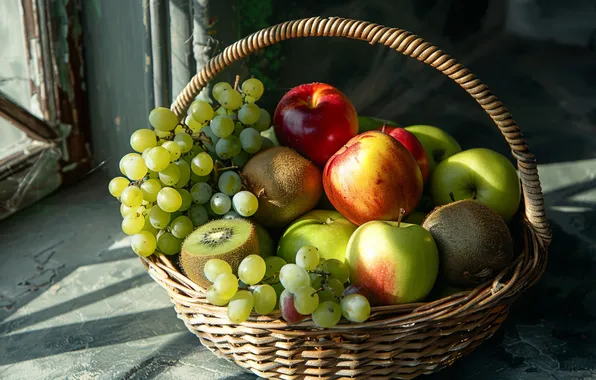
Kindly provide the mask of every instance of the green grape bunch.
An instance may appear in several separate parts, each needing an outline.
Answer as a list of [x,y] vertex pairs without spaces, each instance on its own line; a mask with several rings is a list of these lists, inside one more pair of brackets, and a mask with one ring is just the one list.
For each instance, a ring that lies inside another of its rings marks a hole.
[[227,307],[228,318],[234,323],[241,323],[247,320],[253,312],[260,315],[266,315],[279,308],[283,319],[290,323],[298,322],[310,315],[315,325],[322,328],[331,328],[339,323],[342,317],[349,322],[362,323],[369,319],[371,312],[371,306],[361,287],[349,285],[349,270],[342,261],[334,259],[324,260],[319,256],[318,249],[312,246],[303,246],[296,253],[296,264],[288,263],[280,257],[271,256],[264,259],[258,255],[250,255],[242,260],[236,273],[232,273],[232,269],[228,263],[219,259],[210,259],[205,265],[204,274],[213,285],[208,288],[205,296],[208,302],[216,306]]
[[[247,190],[240,170],[256,154],[273,143],[260,133],[270,128],[271,117],[268,111],[259,107],[257,103],[265,91],[263,84],[259,79],[249,78],[239,86],[237,81],[235,86],[225,82],[216,83],[211,90],[211,100],[194,100],[182,120],[167,107],[155,107],[148,116],[149,127],[134,131],[130,137],[130,145],[133,151],[123,156],[119,163],[119,168],[122,175],[114,178],[108,184],[109,193],[121,202],[122,231],[130,237],[132,251],[144,258],[154,254],[174,255],[180,252],[182,241],[195,229],[213,219],[223,218],[232,213],[237,217],[250,218],[259,209],[256,195]],[[263,287],[254,301],[260,310],[265,310],[261,303],[263,299],[270,299],[272,289]],[[217,294],[222,297],[221,292],[212,291],[208,293],[218,304],[224,301],[213,298]],[[239,297],[237,305],[251,303],[245,298]],[[226,297],[233,292],[222,293]]]

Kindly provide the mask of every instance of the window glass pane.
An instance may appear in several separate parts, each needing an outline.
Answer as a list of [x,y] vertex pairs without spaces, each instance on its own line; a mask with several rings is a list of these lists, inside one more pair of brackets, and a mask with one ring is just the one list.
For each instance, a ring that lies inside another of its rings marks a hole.
[[[31,103],[30,99],[31,97],[25,38],[21,4],[21,0],[0,0],[0,47],[0,90],[9,96],[12,100],[31,112],[30,107]],[[0,130],[4,130],[4,127],[0,127]]]

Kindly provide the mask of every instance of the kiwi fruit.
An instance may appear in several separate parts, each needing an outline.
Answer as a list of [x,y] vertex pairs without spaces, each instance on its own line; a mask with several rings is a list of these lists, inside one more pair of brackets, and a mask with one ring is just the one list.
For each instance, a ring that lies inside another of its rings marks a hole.
[[458,287],[475,286],[494,277],[510,264],[513,258],[513,241],[509,230],[503,218],[479,201],[469,199],[454,202],[437,208],[424,220],[422,227],[429,231],[435,240],[440,253],[440,272],[444,281],[453,286]]
[[180,266],[189,279],[204,288],[208,288],[211,284],[204,274],[204,266],[208,260],[216,258],[224,260],[231,266],[233,273],[237,273],[238,266],[245,257],[252,254],[259,254],[259,242],[255,226],[247,220],[238,218],[239,219],[220,219],[209,222],[199,227],[184,239],[180,255]]
[[311,162],[290,148],[286,147],[272,147],[255,155],[246,165],[242,171],[242,175],[249,191],[256,195],[259,203],[258,209],[253,218],[263,226],[272,228],[285,226],[300,216],[314,208],[320,200],[323,191],[321,173],[319,169]]

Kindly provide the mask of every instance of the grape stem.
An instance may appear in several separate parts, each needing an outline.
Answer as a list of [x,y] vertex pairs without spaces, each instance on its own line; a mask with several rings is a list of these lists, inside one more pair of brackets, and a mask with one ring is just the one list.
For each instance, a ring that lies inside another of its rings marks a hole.
[[240,75],[236,75],[235,80],[235,81],[233,89],[236,90],[238,89],[239,81],[240,79]]

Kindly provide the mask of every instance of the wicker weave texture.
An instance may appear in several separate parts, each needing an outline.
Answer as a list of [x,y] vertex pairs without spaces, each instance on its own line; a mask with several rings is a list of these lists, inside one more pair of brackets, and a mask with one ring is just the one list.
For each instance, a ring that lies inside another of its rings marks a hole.
[[519,128],[508,111],[483,83],[458,62],[431,44],[407,31],[356,20],[314,17],[280,24],[261,30],[229,46],[194,77],[174,102],[171,109],[179,116],[183,115],[197,94],[216,74],[235,61],[256,51],[286,39],[312,36],[341,37],[367,41],[371,44],[381,44],[430,65],[456,82],[479,103],[497,126],[510,146],[512,155],[517,161],[523,193],[523,251],[513,263],[493,280],[471,290],[428,303],[374,307],[370,318],[366,323],[342,323],[331,329],[316,329],[309,319],[297,324],[287,324],[278,313],[265,316],[252,315],[247,322],[237,325],[228,320],[225,307],[211,306],[205,299],[203,289],[181,274],[176,265],[163,256],[144,258],[143,262],[152,278],[168,291],[178,316],[207,348],[262,377],[288,379],[321,378],[337,379],[348,378],[389,378],[410,379],[442,369],[473,350],[493,335],[507,317],[510,304],[524,291],[538,280],[545,270],[551,235],[534,155],[530,151]]

